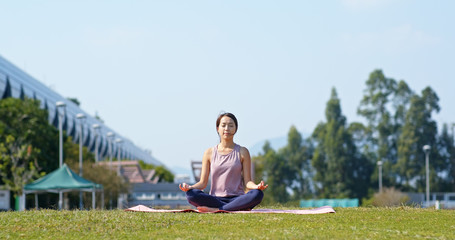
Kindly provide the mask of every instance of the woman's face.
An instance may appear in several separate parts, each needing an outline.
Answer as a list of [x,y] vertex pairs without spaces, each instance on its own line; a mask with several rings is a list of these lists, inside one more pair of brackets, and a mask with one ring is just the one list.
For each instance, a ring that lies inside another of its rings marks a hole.
[[220,123],[217,129],[218,133],[221,138],[229,138],[233,137],[236,132],[236,126],[234,120],[227,116],[225,116],[221,118]]

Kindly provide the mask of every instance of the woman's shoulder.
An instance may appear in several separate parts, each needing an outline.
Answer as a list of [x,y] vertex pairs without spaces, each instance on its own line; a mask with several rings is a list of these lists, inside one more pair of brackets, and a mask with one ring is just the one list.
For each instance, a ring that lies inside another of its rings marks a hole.
[[209,147],[211,148],[206,149],[204,153],[204,155],[206,155],[210,156],[212,154],[214,147]]
[[240,153],[243,155],[248,154],[249,156],[249,150],[245,147],[238,145],[240,149]]

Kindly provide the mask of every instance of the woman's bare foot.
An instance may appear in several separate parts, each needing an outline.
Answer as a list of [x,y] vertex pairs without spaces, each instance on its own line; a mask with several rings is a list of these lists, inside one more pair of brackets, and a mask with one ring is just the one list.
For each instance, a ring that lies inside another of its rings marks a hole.
[[201,206],[197,207],[198,211],[201,212],[215,212],[220,210],[217,208],[213,208],[204,206]]

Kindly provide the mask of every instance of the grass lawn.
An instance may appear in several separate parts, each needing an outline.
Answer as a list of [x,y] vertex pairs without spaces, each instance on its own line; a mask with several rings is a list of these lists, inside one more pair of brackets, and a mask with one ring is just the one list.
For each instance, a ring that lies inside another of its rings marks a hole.
[[280,214],[208,214],[186,213],[150,213],[126,212],[119,210],[71,211],[62,211],[48,210],[17,212],[0,212],[0,239],[14,239],[18,238],[33,239],[97,239],[101,238],[110,239],[122,239],[126,238],[135,239],[301,239],[305,238],[330,239],[419,239],[427,238],[436,239],[455,239],[455,211],[411,208],[406,207],[396,208],[334,208],[338,212],[334,214],[306,215]]

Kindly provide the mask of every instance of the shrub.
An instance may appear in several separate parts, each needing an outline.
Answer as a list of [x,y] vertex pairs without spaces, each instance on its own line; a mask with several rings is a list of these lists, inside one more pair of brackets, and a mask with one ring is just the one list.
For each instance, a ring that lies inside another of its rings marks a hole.
[[409,197],[405,194],[398,190],[392,187],[393,188],[384,188],[383,192],[375,193],[372,200],[372,204],[373,206],[382,207],[386,207],[399,206],[405,203],[409,200]]

